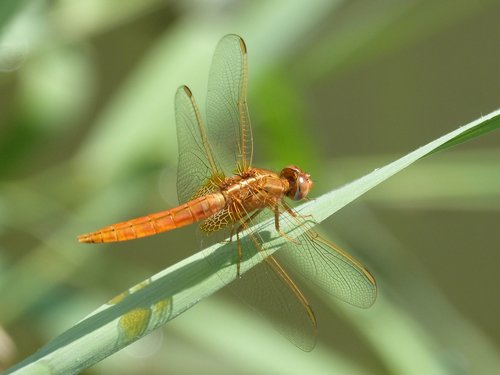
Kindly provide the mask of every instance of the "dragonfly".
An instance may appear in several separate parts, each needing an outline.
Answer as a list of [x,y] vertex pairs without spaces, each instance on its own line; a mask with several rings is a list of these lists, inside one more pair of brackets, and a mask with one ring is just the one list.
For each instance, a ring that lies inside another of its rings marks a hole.
[[[236,239],[235,267],[222,267],[218,272],[223,280],[235,280],[231,285],[237,294],[268,318],[280,332],[299,348],[309,352],[314,348],[317,336],[317,319],[307,299],[294,279],[298,277],[329,294],[357,307],[368,308],[375,302],[377,291],[375,279],[365,267],[352,256],[314,231],[309,219],[295,210],[289,202],[305,200],[314,185],[310,175],[295,165],[287,166],[278,172],[252,167],[253,139],[247,104],[248,74],[247,48],[243,38],[230,33],[220,40],[215,50],[209,75],[207,99],[207,127],[191,91],[187,86],[178,87],[175,97],[175,115],[179,154],[177,177],[177,196],[182,204],[174,208],[126,221],[106,226],[96,231],[78,236],[79,243],[99,243],[132,240],[168,231],[200,221],[202,234],[221,233],[223,238]],[[269,216],[274,219],[275,230],[285,241],[285,245],[273,254],[266,253],[264,236],[253,228]],[[294,239],[282,230],[282,222],[292,227],[305,226],[302,233]],[[256,266],[241,275],[240,266],[243,260],[249,258],[248,254],[254,255]]]

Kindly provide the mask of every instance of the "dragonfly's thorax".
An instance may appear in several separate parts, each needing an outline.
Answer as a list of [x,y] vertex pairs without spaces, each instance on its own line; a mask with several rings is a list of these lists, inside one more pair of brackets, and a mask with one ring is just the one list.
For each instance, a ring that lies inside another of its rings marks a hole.
[[229,206],[234,206],[248,213],[256,209],[272,206],[284,197],[289,188],[289,184],[287,180],[281,177],[277,174],[271,171],[261,169],[251,168],[240,174],[232,176],[225,181],[222,191],[226,199]]

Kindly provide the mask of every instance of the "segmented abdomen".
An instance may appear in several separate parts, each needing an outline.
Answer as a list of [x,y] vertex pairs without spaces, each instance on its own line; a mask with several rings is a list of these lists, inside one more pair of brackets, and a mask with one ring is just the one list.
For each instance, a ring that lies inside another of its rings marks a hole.
[[93,243],[123,241],[145,237],[188,225],[201,220],[205,219],[221,210],[225,205],[226,201],[222,193],[214,193],[195,199],[177,207],[164,211],[148,215],[127,221],[118,223],[104,227],[94,232],[78,236],[79,242],[88,243]]

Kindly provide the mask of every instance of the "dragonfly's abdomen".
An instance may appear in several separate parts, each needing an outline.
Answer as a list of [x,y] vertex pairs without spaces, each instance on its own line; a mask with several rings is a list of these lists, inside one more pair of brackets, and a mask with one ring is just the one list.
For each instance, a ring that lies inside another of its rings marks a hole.
[[104,227],[97,231],[87,234],[78,237],[79,242],[88,243],[93,243],[123,241],[145,237],[188,225],[205,219],[221,210],[225,206],[226,202],[223,194],[219,193],[214,193],[193,200],[172,209],[148,215],[138,218]]

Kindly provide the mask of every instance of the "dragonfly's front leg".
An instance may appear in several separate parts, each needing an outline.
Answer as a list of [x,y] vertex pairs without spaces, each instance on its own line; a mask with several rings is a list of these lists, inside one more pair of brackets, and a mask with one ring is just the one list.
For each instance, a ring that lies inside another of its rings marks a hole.
[[297,217],[305,219],[307,218],[312,220],[314,219],[312,214],[308,214],[304,215],[300,214],[289,206],[283,199],[281,202],[282,205],[285,209],[287,213],[296,218]]
[[[299,241],[289,236],[284,232],[280,229],[280,225],[279,220],[280,222],[280,215],[279,206],[277,203],[274,207],[275,224],[275,228],[278,233],[288,241],[297,244],[301,243]],[[291,215],[295,217],[297,214],[292,210],[288,211],[288,207],[287,206],[287,210],[290,214]]]

